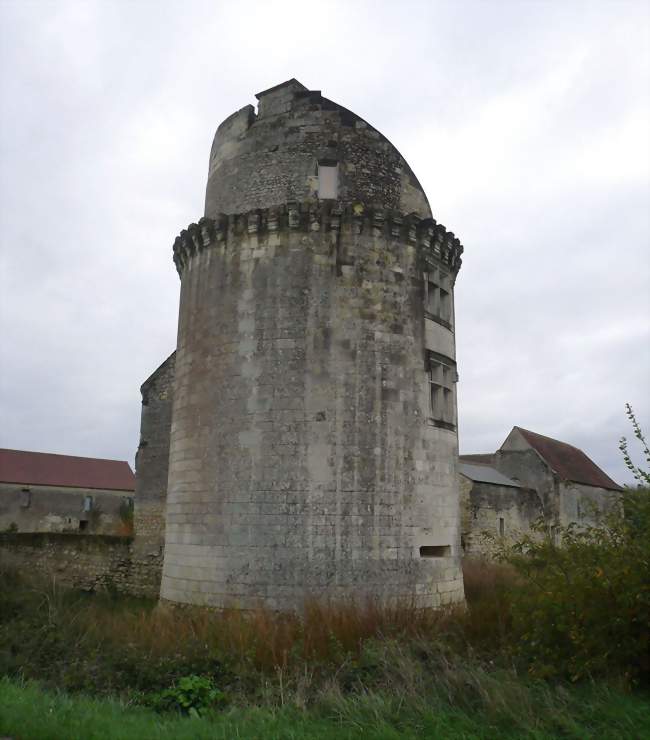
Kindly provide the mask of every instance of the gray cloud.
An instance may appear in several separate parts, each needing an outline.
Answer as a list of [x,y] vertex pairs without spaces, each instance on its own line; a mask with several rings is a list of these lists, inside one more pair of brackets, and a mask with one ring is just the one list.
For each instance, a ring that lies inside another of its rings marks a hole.
[[0,442],[3,446],[132,459],[138,438],[140,383],[174,347],[178,291],[170,245],[178,231],[201,216],[209,149],[216,125],[231,112],[252,101],[254,92],[293,76],[364,116],[391,138],[413,166],[428,193],[436,218],[455,231],[467,247],[457,287],[457,319],[461,448],[466,452],[496,449],[514,423],[580,445],[615,478],[629,481],[617,451],[617,438],[629,432],[622,407],[629,400],[650,429],[649,203],[649,10],[644,2],[509,2],[305,3],[123,2],[37,2],[1,0],[0,5],[0,222],[4,242],[0,256],[2,347],[0,354]]

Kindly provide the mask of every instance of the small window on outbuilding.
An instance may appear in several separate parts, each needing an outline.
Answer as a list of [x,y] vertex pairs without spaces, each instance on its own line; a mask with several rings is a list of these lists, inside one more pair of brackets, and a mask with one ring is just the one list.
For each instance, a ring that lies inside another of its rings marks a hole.
[[503,537],[505,533],[505,522],[503,517],[499,517],[499,534],[502,538]]
[[320,200],[329,199],[338,199],[338,163],[331,160],[326,160],[318,163],[318,197]]
[[559,525],[552,525],[550,528],[550,535],[552,543],[557,546],[561,543],[560,529]]
[[89,512],[92,510],[93,506],[93,497],[89,495],[84,497],[83,507],[83,511],[85,512]]
[[29,488],[24,488],[21,490],[20,501],[20,508],[29,508],[31,501],[31,492]]
[[88,521],[86,520],[80,520],[79,523],[79,531],[86,531],[88,528]]

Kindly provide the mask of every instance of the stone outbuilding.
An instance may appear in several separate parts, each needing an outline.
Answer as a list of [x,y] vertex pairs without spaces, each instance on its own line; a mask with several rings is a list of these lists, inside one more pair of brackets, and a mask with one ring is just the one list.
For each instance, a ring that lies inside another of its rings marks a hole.
[[124,461],[91,458],[18,450],[0,449],[0,531],[35,532],[78,532],[112,534],[128,534],[135,487],[135,477],[128,463]]
[[459,467],[460,480],[461,530],[461,543],[464,555],[478,555],[489,551],[493,542],[484,536],[487,532],[492,536],[514,540],[521,534],[529,530],[531,523],[541,516],[543,512],[540,498],[536,490],[524,487],[485,462],[468,462],[461,456]]
[[530,529],[532,523],[542,516],[551,530],[574,523],[586,526],[596,523],[600,515],[609,511],[618,504],[621,487],[581,450],[567,443],[515,426],[497,451],[489,454],[461,455],[459,464],[462,520],[462,538],[466,555],[490,551],[490,541],[482,536],[486,532],[493,536],[501,536],[511,540]]

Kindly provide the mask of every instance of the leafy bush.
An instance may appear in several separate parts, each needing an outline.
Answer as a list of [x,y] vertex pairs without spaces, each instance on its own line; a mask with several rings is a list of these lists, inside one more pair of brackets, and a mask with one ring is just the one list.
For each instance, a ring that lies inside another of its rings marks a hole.
[[157,694],[152,694],[147,702],[150,706],[158,711],[177,711],[190,716],[199,716],[208,709],[225,704],[225,694],[217,688],[212,678],[202,676],[192,675],[183,677],[171,688]]
[[646,489],[627,489],[622,496],[622,506],[608,516],[597,526],[582,528],[572,525],[560,529],[560,546],[544,533],[544,525],[509,548],[501,547],[500,558],[515,567],[524,580],[513,589],[511,605],[514,635],[519,641],[517,652],[529,661],[531,673],[540,677],[568,677],[573,681],[596,675],[622,674],[633,682],[648,682],[650,674],[650,491]]

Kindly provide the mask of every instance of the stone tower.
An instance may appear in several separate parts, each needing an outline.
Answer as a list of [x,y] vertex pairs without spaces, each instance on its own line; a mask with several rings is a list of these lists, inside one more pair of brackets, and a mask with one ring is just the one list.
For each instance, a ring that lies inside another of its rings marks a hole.
[[433,219],[426,196],[408,164],[385,137],[356,115],[294,79],[258,94],[258,111],[248,105],[226,119],[217,130],[211,151],[204,218],[181,233],[174,245],[174,261],[182,279],[171,427],[162,600],[223,607],[299,609],[306,598],[406,600],[428,607],[463,599],[459,544],[453,287],[463,251],[458,239]]

